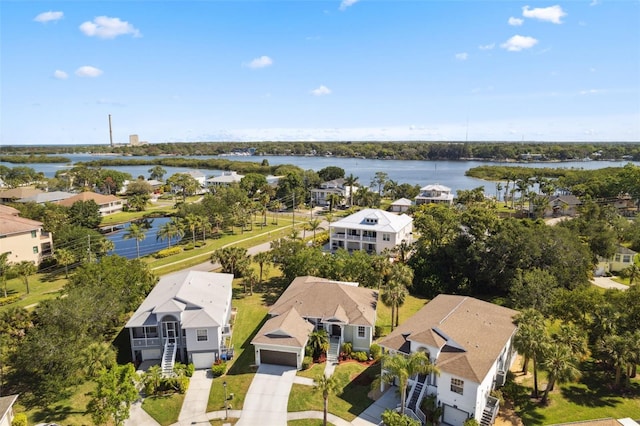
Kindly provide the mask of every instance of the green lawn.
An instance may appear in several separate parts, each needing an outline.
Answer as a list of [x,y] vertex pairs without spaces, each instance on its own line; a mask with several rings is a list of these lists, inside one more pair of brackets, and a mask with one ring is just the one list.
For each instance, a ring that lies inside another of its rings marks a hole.
[[[544,407],[538,402],[529,398],[533,385],[531,376],[519,385],[514,385],[516,396],[516,411],[526,425],[545,425],[611,417],[615,418],[628,417],[635,419],[640,418],[640,377],[632,379],[630,388],[623,394],[613,389],[613,372],[604,373],[596,363],[588,362],[582,366],[583,375],[579,382],[563,384],[549,394],[549,403]],[[539,372],[539,389],[543,391],[547,381],[545,372]]]
[[166,426],[177,422],[178,418],[184,399],[185,395],[176,393],[167,396],[149,397],[144,399],[142,407],[147,413],[163,426]]
[[173,203],[162,202],[157,204],[149,204],[144,212],[121,212],[109,215],[103,217],[100,223],[100,226],[114,225],[128,222],[133,220],[140,219],[146,216],[156,214],[169,215],[175,212],[176,210]]
[[[401,324],[423,307],[428,301],[428,299],[421,298],[414,296],[408,295],[404,304],[400,309],[399,314],[399,323]],[[379,302],[377,306],[377,316],[376,325],[382,329],[382,335],[388,335],[391,331],[391,308],[384,305],[383,303]]]
[[[329,412],[348,421],[352,420],[369,406],[373,402],[367,395],[371,389],[371,384],[380,370],[379,364],[374,364],[370,366],[354,362],[338,364],[334,373],[342,390],[341,395],[330,395],[329,400]],[[298,384],[293,384],[289,399],[288,412],[312,410],[323,411],[323,396],[312,387]]]
[[[287,426],[322,426],[323,424],[323,420],[319,419],[304,419],[300,420],[291,420],[287,422]],[[327,425],[333,425],[332,423],[328,422],[327,421]]]
[[297,374],[299,376],[314,379],[318,377],[322,374],[324,374],[325,366],[326,368],[326,363],[314,363],[309,369],[305,370],[298,371]]
[[[26,412],[29,425],[47,422],[54,422],[62,424],[66,426],[81,426],[93,424],[91,417],[85,414],[86,406],[90,399],[89,393],[95,389],[95,382],[88,381],[76,388],[71,396],[61,400],[45,408],[35,408]],[[16,411],[20,411],[21,407],[17,403]]]
[[[51,280],[47,274],[35,274],[29,277],[29,283],[30,293],[26,294],[26,287],[21,278],[14,278],[7,281],[7,293],[9,297],[13,295],[21,295],[20,299],[15,302],[6,305],[0,306],[0,311],[8,309],[12,307],[24,307],[39,303],[40,301],[57,297],[60,293],[67,281],[63,274],[58,277]],[[3,289],[0,292],[0,296],[4,296]]]

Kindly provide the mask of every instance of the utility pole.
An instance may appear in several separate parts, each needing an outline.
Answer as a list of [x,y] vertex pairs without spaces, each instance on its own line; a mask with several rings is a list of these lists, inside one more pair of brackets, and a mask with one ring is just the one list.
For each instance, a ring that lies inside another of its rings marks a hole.
[[113,144],[112,129],[111,114],[108,115],[109,123],[109,129],[110,145],[111,147],[115,146]]

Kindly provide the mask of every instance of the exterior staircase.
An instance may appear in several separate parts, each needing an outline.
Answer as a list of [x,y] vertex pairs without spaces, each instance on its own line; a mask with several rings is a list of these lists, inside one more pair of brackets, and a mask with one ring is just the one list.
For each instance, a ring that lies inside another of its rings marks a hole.
[[497,415],[499,407],[499,402],[496,398],[492,397],[487,397],[487,403],[483,412],[482,417],[480,423],[481,426],[492,426]]
[[416,408],[420,398],[426,377],[425,375],[419,375],[408,402],[407,407],[414,412],[416,412]]
[[172,375],[175,363],[175,359],[177,348],[177,344],[171,344],[167,342],[165,344],[161,366],[163,376],[168,376]]
[[327,353],[327,362],[332,363],[337,363],[340,353],[340,341],[339,337],[330,337],[329,346]]

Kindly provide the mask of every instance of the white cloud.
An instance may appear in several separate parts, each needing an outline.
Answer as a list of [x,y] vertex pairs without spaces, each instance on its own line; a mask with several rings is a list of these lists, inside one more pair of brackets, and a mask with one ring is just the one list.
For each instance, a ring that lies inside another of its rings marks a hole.
[[61,70],[56,70],[54,73],[54,77],[57,79],[66,79],[68,78],[68,74],[65,72]]
[[602,90],[594,89],[591,89],[587,90],[583,90],[578,93],[581,95],[587,95],[600,94],[604,92]]
[[92,66],[82,66],[75,71],[75,74],[80,77],[96,77],[100,76],[103,72],[103,71],[99,69]]
[[482,45],[481,45],[477,47],[481,50],[490,50],[494,49],[495,45],[495,43],[490,43],[492,44]]
[[508,20],[508,24],[512,26],[520,26],[523,24],[524,20],[520,18],[510,17]]
[[47,11],[49,12],[44,12],[37,15],[34,19],[34,21],[39,22],[45,23],[51,21],[56,21],[62,19],[64,15],[63,12],[59,11]]
[[331,94],[332,92],[329,88],[323,85],[321,85],[317,88],[312,90],[311,91],[310,93],[315,96],[322,96]]
[[256,69],[263,68],[270,66],[273,64],[273,60],[269,57],[264,55],[254,59],[249,63],[246,65],[250,68]]
[[339,10],[343,11],[347,9],[349,7],[358,2],[360,0],[342,0],[340,6],[339,5]]
[[94,19],[93,22],[87,21],[81,24],[79,28],[86,36],[93,36],[104,39],[112,39],[121,35],[131,34],[135,37],[140,37],[141,35],[138,29],[126,21],[122,21],[118,18],[113,18],[105,16],[99,16]]
[[457,53],[455,56],[456,59],[462,61],[468,59],[468,53],[464,52],[460,53]]
[[600,0],[592,0],[590,4],[590,6],[595,6],[600,4]]
[[519,51],[530,48],[537,44],[538,40],[532,37],[527,36],[515,35],[505,42],[506,43],[501,44],[501,47],[509,51]]
[[561,19],[568,14],[562,10],[561,6],[557,5],[544,8],[536,8],[530,9],[529,5],[523,7],[523,16],[529,18],[537,19],[539,20],[551,22],[555,24],[560,24],[562,23]]

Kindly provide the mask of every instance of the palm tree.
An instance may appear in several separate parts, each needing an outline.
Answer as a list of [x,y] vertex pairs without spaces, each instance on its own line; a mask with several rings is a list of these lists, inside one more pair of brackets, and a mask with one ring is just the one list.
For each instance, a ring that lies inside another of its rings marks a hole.
[[570,348],[570,350],[579,361],[583,361],[588,358],[590,354],[586,332],[576,326],[572,323],[563,323],[556,334],[552,335],[554,343],[562,344]]
[[190,231],[192,236],[192,241],[195,246],[195,232],[196,228],[200,225],[200,219],[195,214],[191,213],[188,213],[184,219],[184,222],[186,226]]
[[630,286],[636,283],[640,282],[640,267],[636,264],[635,263],[625,269],[625,272],[629,279],[629,284]]
[[407,356],[399,353],[394,355],[385,355],[382,359],[382,375],[379,377],[382,382],[390,385],[397,381],[401,397],[401,414],[405,415],[406,395],[407,386],[409,378],[417,374],[422,374],[426,375],[433,374],[439,375],[439,370],[435,365],[430,362],[429,358],[425,352],[419,351]]
[[224,247],[213,252],[211,259],[214,262],[220,262],[223,272],[235,275],[239,271],[243,269],[244,265],[248,262],[249,258],[245,248],[230,246],[232,247]]
[[274,210],[274,224],[278,226],[278,214],[280,210],[281,210],[283,206],[282,202],[278,200],[275,200],[271,202],[271,208],[273,212]]
[[105,255],[109,252],[114,250],[115,248],[115,243],[107,238],[102,238],[98,243],[99,248],[98,250],[100,254]]
[[354,187],[357,182],[359,178],[354,176],[352,175],[354,174],[351,174],[345,178],[345,186],[349,187],[349,197],[350,203],[349,201],[349,206],[353,206]]
[[612,334],[604,337],[601,346],[602,350],[607,354],[609,359],[612,361],[615,368],[615,373],[614,386],[619,389],[621,384],[622,371],[629,361],[632,355],[630,349],[630,342],[621,335]]
[[341,390],[339,386],[339,383],[335,376],[327,376],[323,374],[318,379],[314,380],[314,390],[318,391],[322,393],[324,403],[323,406],[323,425],[327,426],[328,402],[329,395],[333,394],[337,395],[341,393]]
[[75,262],[75,258],[74,253],[70,250],[63,248],[55,250],[54,257],[58,264],[64,266],[65,270],[65,278],[68,278],[68,266]]
[[341,194],[335,193],[333,193],[328,195],[326,199],[329,203],[329,212],[332,212],[333,210],[336,206],[338,204],[342,201],[343,197]]
[[[399,309],[404,303],[408,294],[408,287],[411,287],[413,278],[413,270],[407,265],[400,263],[392,263],[388,281],[388,282],[382,297],[384,304],[386,298],[388,303],[390,303],[392,308],[392,331],[394,326],[398,326],[399,322]],[[395,318],[393,314],[395,310]]]
[[1,278],[3,282],[4,296],[6,299],[7,295],[7,274],[10,270],[10,266],[8,262],[8,257],[10,253],[11,252],[6,252],[1,254],[0,255],[0,278]]
[[501,182],[497,182],[496,185],[496,201],[500,201],[500,194],[503,188],[503,186]]
[[211,220],[216,226],[216,233],[218,233],[220,232],[221,224],[224,223],[224,217],[219,213],[213,213],[212,217],[211,215]]
[[84,372],[88,376],[92,378],[97,377],[101,370],[111,368],[116,362],[116,353],[113,347],[109,343],[103,342],[95,342],[90,344],[82,350],[80,357]]
[[249,294],[253,296],[253,290],[254,286],[257,281],[257,278],[255,273],[252,269],[248,268],[247,269],[249,270],[244,271],[242,275],[243,275],[243,277],[244,293],[247,294],[247,285],[249,286],[250,290]]
[[307,345],[309,347],[314,359],[319,359],[320,355],[328,350],[329,346],[329,339],[327,331],[322,329],[310,333],[309,338]]
[[268,268],[272,261],[272,257],[271,253],[267,251],[268,252],[262,252],[258,253],[253,256],[253,261],[257,263],[259,267],[259,283],[262,284],[263,278],[263,271],[266,272]]
[[316,232],[324,230],[324,228],[320,226],[322,222],[321,220],[316,218],[309,221],[306,226],[305,229],[313,232],[313,236],[314,242],[316,237]]
[[28,294],[30,293],[29,282],[28,277],[36,272],[36,267],[34,263],[30,261],[22,261],[12,266],[12,267],[16,275],[18,275],[22,280],[26,287],[27,293]]
[[378,275],[378,289],[379,289],[386,284],[391,271],[392,264],[389,259],[389,255],[384,253],[380,255],[375,255],[372,260],[372,266]]
[[127,231],[123,236],[123,239],[135,239],[136,243],[137,255],[138,260],[140,256],[139,248],[139,244],[141,240],[142,242],[146,237],[145,229],[135,223],[131,223]]
[[555,382],[561,383],[575,380],[579,377],[580,372],[575,365],[575,359],[570,347],[562,344],[553,344],[545,354],[545,358],[542,364],[542,368],[548,372],[548,382],[541,401],[544,405],[547,401],[549,391],[553,389]]
[[523,371],[526,375],[527,364],[529,359],[533,360],[534,390],[533,394],[534,398],[538,398],[538,388],[537,363],[549,343],[549,339],[542,314],[534,309],[525,309],[515,319],[518,329],[514,338],[514,346],[518,352],[522,354],[525,358],[523,365]]
[[158,389],[163,376],[162,375],[162,368],[158,365],[153,365],[145,372],[142,378],[146,394],[151,395],[155,394],[157,389]]

